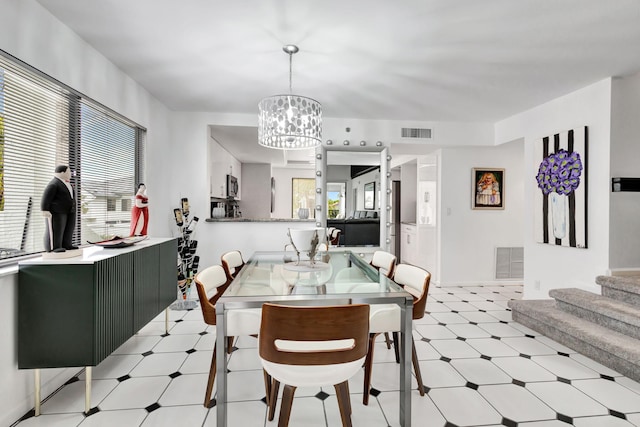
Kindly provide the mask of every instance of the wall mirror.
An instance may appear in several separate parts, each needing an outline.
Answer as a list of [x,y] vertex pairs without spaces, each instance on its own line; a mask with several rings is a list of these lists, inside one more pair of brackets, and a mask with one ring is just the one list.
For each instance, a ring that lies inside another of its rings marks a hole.
[[374,246],[388,250],[389,229],[388,218],[389,195],[387,190],[389,186],[389,166],[388,149],[383,146],[377,146],[372,147],[362,146],[356,147],[323,145],[316,150],[316,213],[317,225],[337,228],[342,231],[339,246]]

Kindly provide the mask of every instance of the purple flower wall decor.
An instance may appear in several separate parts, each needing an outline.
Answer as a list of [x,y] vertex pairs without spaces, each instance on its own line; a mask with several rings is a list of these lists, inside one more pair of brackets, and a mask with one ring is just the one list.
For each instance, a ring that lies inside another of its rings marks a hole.
[[583,168],[580,155],[576,152],[569,152],[561,148],[557,153],[553,153],[543,159],[540,165],[536,179],[539,187],[545,195],[553,192],[564,195],[568,195],[577,189],[580,184],[580,179]]
[[534,191],[534,233],[537,242],[558,246],[577,248],[587,248],[588,229],[587,225],[588,157],[588,126],[583,126],[542,137],[533,144],[534,165],[539,165],[535,178],[536,184],[540,191]]

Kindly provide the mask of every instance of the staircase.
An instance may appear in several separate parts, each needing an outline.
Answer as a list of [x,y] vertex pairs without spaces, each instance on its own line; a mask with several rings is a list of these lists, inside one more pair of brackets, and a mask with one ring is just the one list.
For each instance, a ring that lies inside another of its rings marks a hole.
[[636,381],[640,381],[640,276],[597,276],[596,283],[602,286],[602,296],[576,288],[558,289],[550,290],[549,295],[555,300],[510,300],[509,305],[514,320],[555,340],[562,344],[607,366]]

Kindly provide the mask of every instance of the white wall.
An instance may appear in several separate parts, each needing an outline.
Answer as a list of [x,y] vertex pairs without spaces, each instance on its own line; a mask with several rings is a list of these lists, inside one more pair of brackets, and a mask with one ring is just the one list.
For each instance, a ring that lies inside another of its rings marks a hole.
[[[148,185],[150,201],[150,233],[156,236],[167,236],[169,229],[163,222],[161,211],[168,208],[171,194],[168,190],[173,176],[186,166],[166,152],[170,142],[170,112],[145,90],[51,15],[34,0],[3,0],[0,15],[0,45],[1,49],[147,128],[147,149],[146,158],[148,173],[144,182]],[[0,278],[1,305],[2,321],[0,325],[1,337],[0,376],[2,380],[0,391],[0,425],[10,425],[33,407],[33,370],[17,370],[16,331],[17,275],[10,274]],[[43,397],[48,395],[70,378],[78,369],[45,369],[42,373]]]
[[[611,78],[607,78],[577,91],[496,123],[496,142],[504,142],[524,138],[525,143],[524,158],[524,225],[525,269],[524,298],[548,298],[548,290],[556,288],[579,287],[597,291],[594,282],[597,275],[606,274],[609,263],[609,219],[610,175],[609,171],[610,145]],[[545,136],[575,128],[581,126],[588,126],[588,228],[588,249],[566,248],[534,242],[533,217],[533,207],[534,191],[538,191],[534,177],[537,172],[538,165],[534,163],[533,149],[535,143]]]
[[[611,154],[610,173],[611,177],[640,177],[640,73],[624,78],[616,78],[612,80],[611,133]],[[640,194],[635,192],[611,192],[610,197],[610,228],[609,269],[627,269],[640,270],[640,221],[638,217],[640,210]]]
[[417,183],[417,160],[413,160],[401,165],[400,169],[401,181],[400,218],[401,222],[408,223],[416,223]]
[[[495,282],[495,247],[523,247],[523,215],[523,142],[517,141],[495,147],[477,148],[449,148],[441,150],[439,201],[440,253],[439,283],[444,286]],[[472,183],[472,171],[474,167],[505,169],[504,188],[504,210],[472,210],[471,200],[475,187]]]
[[243,198],[239,205],[243,218],[271,218],[271,166],[268,164],[260,164],[242,163],[242,181],[243,185],[242,190]]

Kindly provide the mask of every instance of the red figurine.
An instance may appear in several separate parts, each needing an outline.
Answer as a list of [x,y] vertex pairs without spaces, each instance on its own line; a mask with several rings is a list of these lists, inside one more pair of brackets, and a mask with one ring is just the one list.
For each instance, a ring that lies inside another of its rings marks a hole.
[[149,219],[148,202],[148,198],[146,195],[146,187],[143,183],[139,183],[137,191],[131,213],[132,213],[130,232],[130,236],[146,236]]

